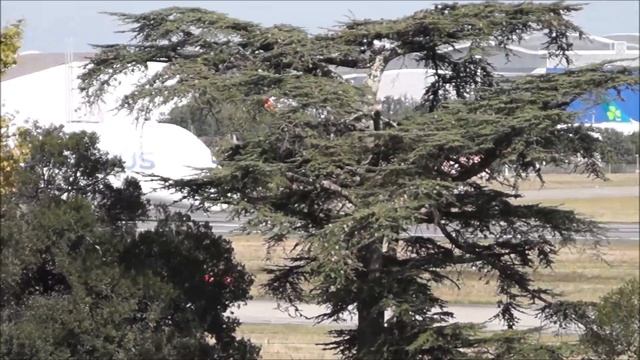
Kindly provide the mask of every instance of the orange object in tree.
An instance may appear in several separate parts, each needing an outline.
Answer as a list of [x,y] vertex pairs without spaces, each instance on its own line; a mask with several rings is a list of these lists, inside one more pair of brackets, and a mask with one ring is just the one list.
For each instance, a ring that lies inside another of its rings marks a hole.
[[268,97],[263,99],[263,106],[265,109],[266,110],[270,112],[274,112],[276,110],[276,106],[272,98],[273,97]]

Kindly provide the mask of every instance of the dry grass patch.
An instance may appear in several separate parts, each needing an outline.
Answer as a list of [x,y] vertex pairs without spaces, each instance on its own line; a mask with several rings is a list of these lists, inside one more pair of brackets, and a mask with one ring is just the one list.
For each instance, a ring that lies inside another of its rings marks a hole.
[[[585,251],[575,247],[562,249],[559,253],[553,269],[539,270],[533,273],[533,278],[538,286],[550,288],[561,294],[564,299],[571,300],[597,301],[603,295],[622,284],[627,279],[639,276],[640,254],[640,243],[632,241],[617,241],[602,249],[602,260],[595,258],[593,252]],[[452,285],[443,285],[438,287],[434,293],[453,303],[466,304],[493,304],[498,298],[495,292],[495,282],[491,281],[488,285],[484,280],[478,280],[478,272],[468,271],[460,272],[461,290]]]
[[[616,187],[625,186],[638,186],[640,177],[639,174],[611,174],[607,175],[609,181],[603,181],[598,179],[588,178],[584,175],[578,174],[547,174],[542,177],[545,179],[544,189],[584,188]],[[523,181],[520,185],[520,190],[539,190],[541,183],[536,177]],[[505,188],[496,185],[493,187],[504,190]]]
[[[572,300],[585,300],[594,301],[629,278],[639,275],[640,258],[639,260],[640,243],[636,241],[615,241],[603,249],[603,258],[608,264],[595,258],[592,252],[585,251],[580,247],[566,248],[561,250],[553,270],[540,270],[534,273],[534,278],[540,286],[548,287],[562,293],[564,298]],[[260,285],[265,283],[267,276],[263,269],[268,263],[281,263],[285,250],[291,248],[292,242],[286,243],[284,247],[274,250],[270,262],[266,261],[266,251],[261,237],[257,235],[235,236],[231,238],[235,249],[238,260],[245,264],[248,270],[256,276],[256,282],[252,288],[251,293],[256,299],[267,297],[260,289]],[[464,271],[459,274],[462,285],[460,290],[451,285],[442,285],[435,289],[437,295],[441,296],[453,304],[493,304],[497,300],[494,281],[488,284],[478,279],[478,272]]]
[[[284,359],[338,359],[337,355],[328,350],[324,350],[321,344],[332,340],[327,331],[338,328],[334,326],[315,325],[317,326],[305,325],[271,324],[243,324],[238,328],[237,335],[248,338],[253,342],[262,347],[261,354],[263,359],[267,360]],[[533,336],[532,340],[544,344],[576,343],[577,335],[556,335],[549,333],[541,333]],[[493,332],[486,332],[487,336]]]
[[272,254],[267,254],[266,248],[263,239],[260,235],[237,235],[231,237],[236,257],[240,262],[246,266],[247,270],[255,276],[255,282],[251,290],[251,294],[255,299],[265,298],[266,296],[260,287],[267,282],[268,276],[264,270],[265,266],[276,264],[282,264],[283,258],[293,245],[293,241],[286,242],[281,246],[272,250]]
[[[638,250],[636,241],[634,249],[623,251],[624,261],[632,261],[628,267],[621,267],[613,260],[611,268],[599,263],[585,254],[573,256],[566,251],[562,252],[554,273],[542,272],[536,275],[541,284],[565,292],[570,299],[595,299],[633,274],[638,275]],[[639,197],[620,197],[614,198],[571,199],[529,201],[523,200],[519,203],[539,203],[573,210],[596,221],[639,222]],[[256,298],[267,297],[259,287],[268,280],[263,268],[267,265],[281,263],[283,256],[293,245],[293,241],[285,242],[282,247],[275,249],[268,261],[263,241],[259,235],[238,235],[232,237],[237,257],[257,279],[250,293]],[[488,286],[476,279],[477,273],[463,273],[462,279],[465,285],[461,291],[451,287],[441,287],[437,292],[453,303],[467,304],[472,303],[492,303],[496,298],[492,286]],[[609,174],[611,181],[605,182],[589,179],[583,175],[571,174],[550,174],[545,176],[545,189],[564,188],[612,186],[630,186],[638,184],[638,174]],[[522,190],[538,189],[540,184],[537,180],[530,180],[522,183]],[[614,254],[619,252],[619,243],[614,243],[610,249]]]
[[528,200],[524,199],[515,202],[520,204],[535,203],[539,203],[546,206],[557,206],[563,209],[573,210],[582,216],[602,222],[638,222],[640,218],[640,209],[639,197],[604,197],[580,199],[570,199],[572,198],[562,199]]
[[[531,334],[531,340],[538,343],[545,344],[576,343],[580,337],[576,334],[568,333],[561,333],[557,334],[554,332],[541,332],[543,331]],[[493,331],[480,332],[480,336],[488,336],[493,335],[499,332]]]
[[313,326],[309,325],[269,324],[242,324],[238,329],[237,335],[251,339],[252,342],[262,347],[261,355],[263,359],[337,359],[338,357],[329,350],[323,350],[321,344],[332,340],[327,331],[338,328],[337,327],[320,325]]

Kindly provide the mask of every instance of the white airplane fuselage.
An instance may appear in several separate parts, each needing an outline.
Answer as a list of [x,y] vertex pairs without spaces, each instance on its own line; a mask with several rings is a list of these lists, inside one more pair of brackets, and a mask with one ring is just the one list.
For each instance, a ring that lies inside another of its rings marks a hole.
[[[149,181],[148,174],[175,179],[182,179],[198,175],[202,170],[216,168],[216,163],[209,148],[191,132],[179,126],[155,121],[137,121],[134,116],[123,111],[113,111],[122,97],[132,90],[136,82],[161,68],[163,64],[150,64],[149,71],[145,74],[137,74],[123,79],[122,83],[105,96],[103,103],[90,109],[83,105],[82,97],[78,90],[78,82],[77,78],[86,62],[72,62],[2,81],[1,88],[2,113],[12,115],[11,127],[27,126],[31,122],[36,122],[42,126],[62,125],[67,132],[84,131],[95,132],[99,137],[99,148],[111,155],[121,157],[125,166],[125,176],[131,176],[139,179],[148,199],[155,203],[175,204],[183,196],[166,189],[160,189],[160,183],[156,181]],[[158,119],[167,108],[158,110],[152,114],[151,119]],[[178,206],[185,207],[191,204],[183,201]]]

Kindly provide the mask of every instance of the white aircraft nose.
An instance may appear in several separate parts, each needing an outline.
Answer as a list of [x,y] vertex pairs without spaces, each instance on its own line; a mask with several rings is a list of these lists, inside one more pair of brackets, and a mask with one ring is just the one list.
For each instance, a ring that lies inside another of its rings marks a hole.
[[[154,121],[139,122],[132,116],[123,111],[112,111],[116,106],[123,95],[134,89],[133,85],[146,76],[150,76],[165,65],[151,62],[148,71],[124,76],[121,80],[120,86],[114,88],[106,95],[102,104],[91,109],[86,109],[78,87],[79,81],[76,77],[81,71],[86,61],[82,61],[50,67],[13,78],[1,82],[2,111],[16,115],[12,125],[17,126],[28,120],[36,121],[43,126],[56,125],[65,125],[65,131],[84,131],[96,132],[100,138],[99,147],[113,156],[120,156],[126,164],[126,175],[137,177],[151,202],[168,204],[180,201],[182,195],[166,190],[159,190],[157,184],[145,184],[145,179],[135,174],[156,175],[173,179],[179,179],[196,175],[205,169],[215,168],[217,164],[208,147],[192,133],[176,125]],[[168,107],[160,107],[154,111],[152,118],[160,118],[160,114]],[[185,209],[193,204],[184,204]],[[114,178],[114,183],[120,182]]]

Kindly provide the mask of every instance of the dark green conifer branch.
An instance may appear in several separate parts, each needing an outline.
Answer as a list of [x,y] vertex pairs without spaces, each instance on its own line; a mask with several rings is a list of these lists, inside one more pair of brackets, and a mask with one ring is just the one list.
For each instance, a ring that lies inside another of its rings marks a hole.
[[[293,237],[297,241],[286,266],[273,268],[266,288],[277,298],[293,304],[308,300],[329,306],[317,319],[339,319],[345,312],[358,310],[360,325],[357,330],[336,332],[338,339],[331,345],[347,358],[451,358],[469,354],[470,348],[482,348],[483,341],[469,337],[475,327],[444,323],[452,315],[441,311],[447,300],[434,296],[433,287],[443,282],[456,282],[449,271],[464,268],[477,270],[482,277],[495,277],[497,292],[502,296],[500,316],[510,326],[516,325],[515,312],[524,304],[553,302],[553,291],[535,286],[528,271],[539,266],[550,267],[558,247],[572,242],[576,236],[597,236],[598,225],[566,210],[512,203],[515,194],[491,190],[489,182],[504,182],[517,191],[517,180],[539,172],[539,163],[567,163],[592,176],[603,177],[598,164],[598,140],[585,127],[573,126],[575,115],[565,111],[567,104],[588,92],[639,83],[628,69],[605,71],[604,64],[557,74],[507,80],[496,78],[484,56],[488,47],[506,52],[533,32],[542,32],[548,40],[543,45],[550,54],[568,63],[572,35],[582,31],[565,17],[581,7],[562,3],[483,4],[443,5],[394,20],[351,20],[328,34],[312,36],[290,26],[263,27],[204,10],[171,8],[139,15],[116,15],[133,27],[133,44],[103,47],[82,78],[88,101],[97,101],[118,76],[154,60],[166,63],[163,69],[124,99],[123,108],[130,110],[182,101],[214,111],[228,104],[239,110],[222,121],[260,124],[260,130],[243,134],[241,141],[220,152],[221,167],[198,179],[171,182],[172,187],[205,204],[222,203],[231,204],[235,215],[249,215],[248,227],[264,232],[269,247]],[[433,72],[432,82],[425,90],[421,107],[392,122],[383,118],[375,95],[383,69],[396,57],[416,53]],[[336,65],[369,70],[368,78],[363,87],[353,86],[336,75]],[[445,239],[412,233],[417,224],[435,226]],[[263,108],[263,98],[275,98],[275,112]],[[500,169],[508,165],[515,171],[515,178],[506,178]],[[464,53],[442,51],[468,43]]]

